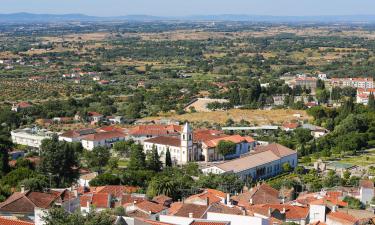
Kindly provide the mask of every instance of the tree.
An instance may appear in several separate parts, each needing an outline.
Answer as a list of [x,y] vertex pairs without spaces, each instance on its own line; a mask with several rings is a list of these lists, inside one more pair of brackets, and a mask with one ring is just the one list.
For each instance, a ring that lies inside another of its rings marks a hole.
[[145,154],[144,154],[142,145],[137,144],[133,144],[131,147],[129,165],[128,163],[128,168],[131,170],[141,170],[146,168],[145,158]]
[[22,167],[11,171],[5,176],[1,179],[1,185],[7,185],[11,187],[17,187],[18,185],[22,180],[32,178],[36,176],[36,173],[33,171],[27,168],[22,168]]
[[286,162],[282,164],[282,168],[283,172],[290,172],[292,169],[291,165],[288,163]]
[[85,154],[85,159],[88,167],[94,170],[95,171],[102,172],[104,167],[106,166],[111,156],[109,149],[104,147],[98,146],[100,147],[96,147],[91,151],[87,151]]
[[70,214],[64,210],[64,208],[59,207],[55,207],[50,209],[49,209],[46,215],[42,218],[45,223],[45,225],[76,225],[113,225],[115,218],[111,216],[108,212],[105,211],[101,212],[97,212],[93,210],[89,212],[86,216],[82,215],[80,212],[76,212],[72,214]]
[[133,140],[130,140],[126,141],[120,141],[115,143],[113,147],[114,150],[123,157],[129,157],[131,149],[131,147],[134,143],[134,141]]
[[171,167],[172,165],[172,161],[170,151],[168,147],[167,149],[165,159],[165,166],[167,167]]
[[177,187],[178,184],[177,183],[175,179],[176,178],[164,176],[155,176],[150,182],[147,189],[147,195],[150,197],[152,197],[163,194],[164,195],[170,196],[172,197],[176,195]]
[[360,202],[361,201],[355,198],[350,196],[345,196],[347,197],[344,197],[343,201],[348,203],[348,208],[353,209],[364,209],[364,205]]
[[304,144],[309,141],[313,139],[313,135],[312,137],[310,130],[302,128],[298,128],[296,129],[295,129],[293,133],[294,133],[294,136],[299,144]]
[[89,182],[90,186],[97,186],[114,185],[119,185],[120,183],[120,178],[115,175],[106,173],[102,174],[101,174],[96,177]]
[[374,95],[372,92],[369,96],[368,103],[368,109],[372,111],[375,111],[375,102]]
[[24,186],[25,190],[28,190],[36,192],[42,192],[49,187],[48,180],[48,178],[42,175],[37,175],[37,176],[30,178],[25,179],[20,182],[20,186]]
[[162,171],[161,170],[162,166],[162,162],[160,161],[160,157],[158,153],[157,149],[155,145],[153,145],[152,150],[147,153],[147,160],[146,162],[147,168],[156,172]]
[[49,176],[51,180],[53,180],[57,187],[63,187],[70,186],[78,177],[78,170],[79,164],[77,151],[76,153],[71,143],[63,142],[58,141],[57,135],[53,135],[52,139],[47,139],[42,141],[41,150],[41,161],[39,169],[45,176]]
[[10,170],[9,161],[9,157],[7,148],[4,146],[0,145],[0,176],[3,175],[7,174]]
[[236,151],[236,144],[233,142],[229,141],[221,140],[216,147],[219,153],[224,156],[224,159],[226,155],[234,154]]

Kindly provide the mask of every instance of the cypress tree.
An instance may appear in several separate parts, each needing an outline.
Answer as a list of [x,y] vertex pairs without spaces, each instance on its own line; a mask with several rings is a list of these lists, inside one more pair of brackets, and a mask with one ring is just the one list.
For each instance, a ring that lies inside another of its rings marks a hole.
[[156,172],[157,172],[161,171],[162,165],[162,161],[161,163],[160,158],[156,148],[156,146],[153,146],[151,151],[147,153],[147,162],[146,162],[148,169],[152,170]]
[[375,109],[375,101],[373,93],[372,92],[369,96],[368,105],[368,109],[374,111]]
[[172,165],[172,161],[170,152],[169,147],[166,152],[165,162],[165,166],[167,167],[171,167]]

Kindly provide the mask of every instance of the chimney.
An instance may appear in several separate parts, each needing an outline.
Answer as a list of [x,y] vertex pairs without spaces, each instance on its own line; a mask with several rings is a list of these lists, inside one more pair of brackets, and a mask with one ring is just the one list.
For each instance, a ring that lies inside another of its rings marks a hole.
[[268,211],[268,216],[271,217],[272,212],[272,208],[269,208]]
[[337,206],[335,204],[332,208],[332,212],[337,212]]
[[23,185],[21,185],[21,193],[25,193],[25,186]]
[[226,203],[229,207],[231,204],[230,195],[231,194],[227,193],[226,198]]
[[250,198],[249,202],[252,206],[253,202],[253,198]]
[[189,213],[189,218],[193,218],[193,213]]
[[209,206],[209,199],[210,198],[206,197],[206,205]]
[[247,214],[245,209],[242,209],[242,215],[246,216],[246,214]]
[[284,206],[281,212],[283,214],[285,214],[286,210]]
[[89,208],[90,208],[90,201],[88,199],[86,207]]

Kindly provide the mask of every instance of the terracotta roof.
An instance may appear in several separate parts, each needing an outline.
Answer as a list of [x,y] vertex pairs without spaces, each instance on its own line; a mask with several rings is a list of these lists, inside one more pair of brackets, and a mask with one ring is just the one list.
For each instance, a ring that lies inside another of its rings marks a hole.
[[240,215],[244,215],[244,211],[240,208],[235,206],[230,207],[224,204],[220,203],[215,203],[211,205],[207,211],[208,212],[218,213],[225,214]]
[[81,207],[87,207],[87,202],[90,202],[90,204],[98,208],[110,208],[111,206],[111,198],[110,194],[106,193],[88,193],[90,194],[85,194],[80,197],[80,203]]
[[276,155],[280,157],[283,157],[291,155],[296,154],[296,151],[293,150],[289,148],[284,146],[277,143],[271,143],[271,144],[263,146],[257,146],[255,150],[257,152],[266,151],[270,151],[274,153]]
[[365,188],[369,189],[373,189],[374,187],[374,183],[370,180],[361,180],[359,184],[359,186]]
[[135,204],[135,206],[144,211],[154,213],[158,213],[168,208],[161,204],[160,204],[145,200],[145,201],[140,202]]
[[307,217],[309,213],[309,208],[307,207],[296,206],[284,204],[264,204],[260,205],[256,205],[248,207],[249,210],[266,216],[269,216],[269,209],[275,210],[276,209],[281,212],[285,209],[285,218],[288,220],[296,220],[303,219],[307,218]]
[[92,192],[101,193],[108,193],[117,198],[121,197],[124,193],[133,193],[140,189],[139,188],[139,187],[128,186],[118,185],[106,185],[108,186],[90,187],[90,191]]
[[[163,222],[157,221],[144,218],[137,218],[137,220],[139,220],[143,222],[142,225],[147,225],[145,224],[150,225],[172,225],[174,224]],[[139,224],[136,222],[135,220],[135,224]]]
[[295,79],[297,80],[295,81],[315,81],[318,79],[314,77],[299,77]]
[[181,146],[181,142],[180,138],[165,136],[160,136],[158,137],[157,137],[145,140],[144,142],[156,144],[166,145],[170,146],[174,146],[178,147]]
[[265,149],[265,150],[260,151],[256,151],[249,154],[240,158],[234,159],[220,164],[214,165],[224,171],[229,172],[229,171],[238,172],[242,171],[271,162],[275,161],[280,159],[280,156],[276,155],[274,151]]
[[103,116],[103,115],[97,112],[88,112],[89,117],[90,116],[97,117]]
[[238,205],[246,206],[250,204],[250,199],[252,199],[252,204],[279,204],[280,202],[279,196],[279,192],[275,189],[265,183],[261,184],[252,188],[248,191],[233,197],[231,198],[235,201],[238,202]]
[[26,191],[28,192],[20,193],[22,192],[17,192],[13,193],[10,197],[0,204],[0,209],[1,211],[12,212],[16,213],[17,212],[32,212],[34,211],[34,207],[44,208],[45,209],[50,207],[57,198],[58,197],[56,194],[50,193],[45,193]]
[[22,108],[27,108],[32,106],[30,103],[26,102],[21,102],[17,104],[17,107]]
[[206,190],[205,188],[205,192],[211,193],[217,196],[222,198],[226,198],[227,194],[221,191],[215,189],[211,189],[207,188]]
[[165,195],[160,195],[156,196],[151,200],[159,204],[163,204],[162,205],[169,201],[173,201],[171,200],[173,199]]
[[171,207],[169,210],[170,215],[185,217],[189,217],[189,213],[193,213],[193,218],[202,218],[205,214],[208,208],[208,206],[204,205],[200,205],[190,204],[179,202],[175,202],[177,203],[172,203]]
[[295,129],[300,126],[299,125],[298,123],[283,123],[283,126],[284,128]]
[[194,221],[189,225],[225,225],[229,223],[230,222],[226,222],[212,221]]
[[143,197],[133,196],[130,194],[123,194],[121,198],[121,204],[122,206],[132,204],[135,202],[138,203],[146,200],[147,199]]
[[150,216],[150,215],[140,210],[136,210],[138,209],[131,211],[126,213],[126,214],[128,217],[137,218],[144,218],[148,219]]
[[81,130],[72,130],[65,132],[59,136],[65,137],[72,138],[73,138],[82,136],[95,133],[97,132],[93,129],[83,129]]
[[346,213],[340,212],[329,212],[331,213],[327,214],[327,217],[332,220],[339,220],[339,221],[355,223],[359,220],[353,216],[350,215]]
[[237,143],[246,142],[255,142],[255,140],[251,137],[243,137],[240,135],[232,135],[230,136],[226,136],[213,139],[208,140],[203,142],[207,147],[212,148],[216,147],[219,143],[221,141],[230,141],[237,144]]
[[81,138],[84,140],[93,141],[97,141],[110,139],[115,138],[125,137],[125,136],[122,132],[114,131],[111,131],[107,132],[103,132],[92,134],[86,135]]
[[3,225],[34,225],[34,223],[18,220],[9,219],[2,217],[0,217],[0,224]]
[[103,126],[105,127],[101,127],[97,129],[99,132],[105,132],[114,131],[123,132],[123,129],[121,127],[113,126]]
[[224,135],[223,131],[215,130],[195,130],[193,134],[193,140],[196,141],[200,142],[207,141],[218,138],[219,137],[223,136],[227,136],[228,135]]
[[175,125],[138,125],[140,126],[133,127],[129,132],[130,135],[137,136],[144,136],[149,135],[156,136],[160,136],[177,135],[181,132],[182,128],[181,126]]

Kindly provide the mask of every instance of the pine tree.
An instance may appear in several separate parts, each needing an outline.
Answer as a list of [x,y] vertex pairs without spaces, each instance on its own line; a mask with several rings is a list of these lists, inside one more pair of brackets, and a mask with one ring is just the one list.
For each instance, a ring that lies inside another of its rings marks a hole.
[[368,103],[368,109],[374,111],[375,109],[375,102],[374,95],[372,92],[369,96]]
[[172,165],[172,161],[170,152],[169,147],[166,152],[165,161],[165,166],[167,167],[171,167]]
[[147,154],[147,158],[146,165],[147,163],[147,168],[156,172],[162,171],[161,170],[162,166],[162,161],[161,163],[160,158],[155,145],[154,147],[153,145],[151,152],[150,150]]
[[4,147],[0,146],[0,175],[4,175],[10,171],[9,162],[9,157],[7,149]]
[[145,154],[144,154],[142,146],[137,144],[133,144],[131,147],[130,154],[130,158],[128,168],[132,170],[140,170],[145,169],[146,165],[145,160]]

